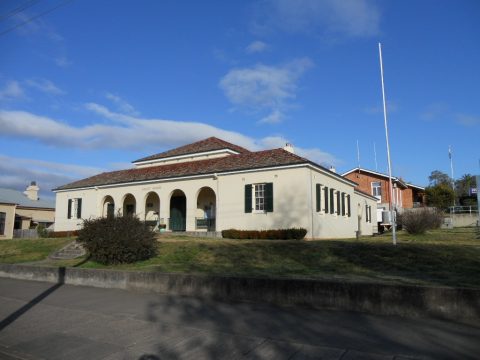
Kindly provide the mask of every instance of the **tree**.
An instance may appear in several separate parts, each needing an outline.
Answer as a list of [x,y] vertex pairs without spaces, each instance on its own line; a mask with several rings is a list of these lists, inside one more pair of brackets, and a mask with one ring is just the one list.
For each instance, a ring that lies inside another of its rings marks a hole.
[[447,174],[442,172],[438,170],[434,170],[429,177],[429,185],[432,186],[436,186],[441,184],[445,184],[451,186],[452,182],[452,180]]
[[465,174],[455,182],[456,194],[458,198],[460,204],[466,206],[476,205],[477,199],[475,193],[473,196],[470,192],[471,189],[476,187],[476,178],[470,174]]
[[440,183],[434,186],[430,186],[425,189],[426,193],[426,197],[427,205],[430,206],[435,207],[439,209],[446,209],[452,205],[454,200],[454,191],[448,183]]

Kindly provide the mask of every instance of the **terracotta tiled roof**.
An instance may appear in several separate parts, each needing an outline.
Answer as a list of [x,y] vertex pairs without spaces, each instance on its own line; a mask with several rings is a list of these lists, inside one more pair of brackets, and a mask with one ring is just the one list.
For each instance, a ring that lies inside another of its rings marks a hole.
[[172,178],[186,176],[212,174],[239,170],[256,169],[280,166],[285,165],[306,164],[311,162],[306,159],[291,153],[282,149],[269,150],[254,152],[247,151],[240,154],[235,154],[223,157],[204,160],[162,165],[109,172],[103,173],[59,187],[53,190],[61,190],[132,182]]
[[242,154],[245,153],[249,153],[250,151],[246,149],[236,145],[214,137],[211,137],[206,139],[193,143],[182,146],[171,150],[146,157],[133,161],[133,163],[151,160],[166,158],[170,157],[197,153],[217,150],[228,149],[235,151]]

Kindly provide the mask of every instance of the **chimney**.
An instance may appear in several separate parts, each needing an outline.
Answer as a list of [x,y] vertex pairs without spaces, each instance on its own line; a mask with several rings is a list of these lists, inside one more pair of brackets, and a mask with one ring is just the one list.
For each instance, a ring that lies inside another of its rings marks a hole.
[[39,187],[37,186],[35,181],[32,181],[30,185],[26,188],[26,192],[25,190],[24,193],[30,200],[36,201],[39,199],[38,196]]
[[336,173],[336,169],[333,165],[331,166],[330,166],[329,170],[334,173]]
[[286,143],[286,145],[282,148],[285,150],[293,154],[295,153],[294,150],[294,148],[292,144],[290,143]]

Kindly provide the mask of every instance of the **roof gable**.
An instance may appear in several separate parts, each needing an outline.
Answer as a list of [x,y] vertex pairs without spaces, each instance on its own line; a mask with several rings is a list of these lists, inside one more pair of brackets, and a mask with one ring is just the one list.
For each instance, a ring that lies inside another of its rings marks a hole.
[[162,159],[178,156],[209,152],[212,151],[228,149],[240,154],[250,153],[250,151],[242,147],[236,145],[214,137],[209,137],[209,138],[189,144],[182,146],[176,148],[171,150],[149,156],[133,161],[133,163]]

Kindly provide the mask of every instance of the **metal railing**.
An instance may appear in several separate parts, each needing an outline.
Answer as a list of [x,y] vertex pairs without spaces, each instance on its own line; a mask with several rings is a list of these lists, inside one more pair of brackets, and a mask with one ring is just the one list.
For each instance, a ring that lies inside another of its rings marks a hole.
[[208,231],[215,231],[216,218],[196,218],[196,228],[197,230],[201,229],[205,229]]
[[478,212],[478,206],[453,206],[448,208],[448,213],[453,214],[477,214]]

